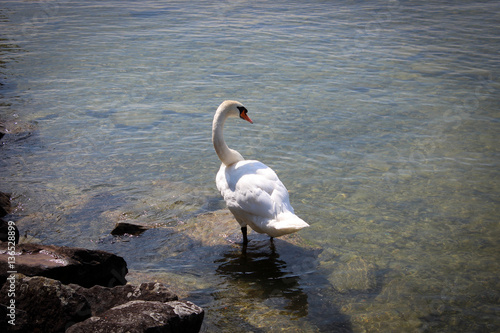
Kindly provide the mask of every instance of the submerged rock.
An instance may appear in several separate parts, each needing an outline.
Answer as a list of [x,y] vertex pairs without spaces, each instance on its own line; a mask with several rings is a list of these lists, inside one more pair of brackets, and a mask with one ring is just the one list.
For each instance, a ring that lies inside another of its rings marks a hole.
[[101,315],[92,317],[80,323],[71,326],[66,332],[71,333],[104,332],[110,333],[127,332],[133,333],[152,332],[199,332],[203,320],[204,314],[203,309],[188,301],[173,301],[164,303],[160,302],[143,301],[137,300],[113,308],[105,312]]
[[16,135],[21,134],[28,133],[28,134],[34,130],[35,130],[35,125],[31,123],[24,122],[15,120],[8,121],[4,121],[0,120],[0,139],[6,134],[12,134]]
[[[87,287],[98,285],[112,287],[118,285],[124,285],[126,282],[125,276],[128,272],[127,265],[124,259],[113,254],[104,251],[83,249],[83,248],[60,247],[51,245],[29,244],[17,244],[15,251],[15,271],[28,276],[42,276],[59,280],[66,285],[72,283]],[[9,274],[6,272],[14,270],[9,265],[9,257],[8,244],[4,242],[0,244],[0,284],[4,283]]]
[[[177,230],[184,235],[198,242],[200,246],[214,246],[238,243],[242,241],[242,236],[239,224],[235,219],[232,213],[227,208],[198,215],[187,221],[183,226],[178,226]],[[306,243],[299,233],[288,234],[275,239],[276,240],[282,240],[290,244],[300,246],[309,249],[319,249],[315,245]],[[248,240],[253,243],[262,241],[268,243],[270,242],[270,237],[265,234],[259,234],[248,227]]]
[[356,291],[365,292],[375,288],[377,284],[375,272],[376,272],[376,267],[372,264],[360,258],[355,258],[346,262],[342,262],[335,264],[333,271],[329,276],[328,279],[334,288],[340,292],[345,292]]

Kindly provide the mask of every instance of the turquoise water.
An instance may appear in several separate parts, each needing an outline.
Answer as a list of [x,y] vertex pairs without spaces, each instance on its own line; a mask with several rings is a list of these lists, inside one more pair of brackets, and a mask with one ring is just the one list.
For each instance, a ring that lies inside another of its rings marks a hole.
[[[110,250],[124,257],[129,265],[131,282],[154,280],[163,282],[206,309],[203,332],[332,332],[492,332],[500,329],[499,302],[500,179],[499,170],[500,51],[498,2],[441,1],[430,4],[413,1],[316,1],[305,4],[291,1],[166,1],[56,1],[4,1],[0,7],[1,55],[0,117],[10,134],[1,139],[0,191],[13,193],[16,209],[12,217],[28,241]],[[227,143],[248,159],[259,159],[274,169],[289,190],[296,213],[312,225],[295,237],[276,241],[273,248],[264,236],[254,235],[245,255],[236,243],[240,234],[236,222],[200,214],[225,208],[213,182],[220,163],[211,144],[211,121],[216,108],[224,99],[239,99],[247,108],[254,124],[228,120],[225,132]],[[117,221],[132,221],[156,227],[137,237],[112,238],[109,233]]]

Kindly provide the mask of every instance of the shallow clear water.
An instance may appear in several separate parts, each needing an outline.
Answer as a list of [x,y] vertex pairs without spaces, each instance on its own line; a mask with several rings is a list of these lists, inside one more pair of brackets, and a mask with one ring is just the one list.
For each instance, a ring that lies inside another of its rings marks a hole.
[[[131,282],[155,279],[173,286],[180,294],[206,308],[204,332],[344,331],[363,332],[465,331],[488,332],[500,329],[499,306],[500,175],[499,170],[500,51],[498,2],[439,1],[429,4],[413,1],[316,1],[305,4],[292,1],[189,1],[58,1],[5,1],[0,8],[1,53],[0,119],[13,134],[1,138],[0,191],[13,193],[17,207],[12,217],[29,241],[102,249],[122,255],[128,261]],[[266,237],[253,234],[245,256],[233,241],[239,239],[237,223],[226,225],[222,231],[207,218],[196,215],[225,207],[213,183],[219,164],[211,143],[211,122],[215,109],[225,98],[244,102],[254,125],[232,120],[226,124],[226,141],[246,157],[263,161],[276,171],[289,190],[296,213],[312,225],[295,237],[270,245]],[[108,233],[120,219],[157,226],[138,237],[112,238]]]

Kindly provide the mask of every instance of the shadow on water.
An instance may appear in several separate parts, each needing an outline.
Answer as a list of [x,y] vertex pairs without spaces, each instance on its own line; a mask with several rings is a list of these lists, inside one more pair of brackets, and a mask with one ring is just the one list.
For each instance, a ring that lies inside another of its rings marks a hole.
[[289,311],[296,317],[303,317],[307,315],[308,311],[307,295],[302,289],[299,282],[300,277],[289,270],[286,262],[280,259],[280,255],[276,251],[275,246],[272,242],[267,249],[263,241],[258,243],[254,242],[249,248],[241,251],[237,250],[226,253],[223,257],[215,262],[219,265],[216,271],[219,275],[227,278],[240,285],[248,285],[249,291],[245,298],[263,300],[282,298],[286,301],[283,308]]
[[[316,292],[308,287],[312,285],[328,285],[326,279],[316,272],[318,263],[318,255],[321,250],[304,248],[276,238],[272,243],[266,236],[259,235],[259,239],[250,241],[246,248],[233,248],[229,251],[223,253],[221,258],[215,261],[218,266],[215,272],[229,284],[225,288],[230,289],[234,288],[240,290],[238,302],[243,306],[247,306],[260,315],[260,319],[249,322],[246,318],[242,318],[247,324],[252,325],[251,330],[260,331],[255,326],[255,322],[267,327],[283,327],[281,322],[285,317],[287,321],[305,321],[301,324],[297,323],[296,328],[336,332],[352,332],[349,317],[341,314],[339,309],[328,300],[323,299],[319,300]],[[274,315],[279,313],[280,317],[277,322],[273,323]],[[319,303],[323,303],[321,311],[317,311]],[[314,326],[308,326],[307,322],[315,322]],[[317,315],[323,316],[323,320],[318,320]]]

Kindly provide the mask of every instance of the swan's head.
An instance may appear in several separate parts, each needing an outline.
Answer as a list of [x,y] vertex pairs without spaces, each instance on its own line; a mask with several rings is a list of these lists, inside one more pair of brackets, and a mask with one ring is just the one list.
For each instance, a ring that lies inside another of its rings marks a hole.
[[253,121],[249,118],[248,114],[247,116],[248,110],[239,102],[235,101],[225,100],[219,107],[217,112],[226,113],[228,118],[229,117],[238,117],[247,121],[251,123],[253,123]]

